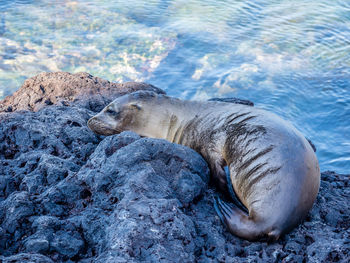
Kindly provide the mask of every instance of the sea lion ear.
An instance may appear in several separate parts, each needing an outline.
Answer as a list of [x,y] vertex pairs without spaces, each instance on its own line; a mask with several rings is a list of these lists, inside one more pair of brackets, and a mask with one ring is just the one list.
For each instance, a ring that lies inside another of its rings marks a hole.
[[143,108],[138,104],[136,103],[132,103],[128,105],[130,106],[129,107],[133,109],[140,110]]

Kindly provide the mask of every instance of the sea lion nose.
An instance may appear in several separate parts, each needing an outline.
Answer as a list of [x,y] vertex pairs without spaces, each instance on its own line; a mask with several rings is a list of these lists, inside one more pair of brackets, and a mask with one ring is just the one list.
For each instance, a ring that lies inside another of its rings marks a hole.
[[100,135],[112,135],[116,133],[115,131],[106,125],[106,123],[104,123],[102,119],[97,116],[94,116],[88,120],[87,124],[90,129],[91,130],[95,133],[99,134]]
[[96,118],[94,117],[93,117],[89,119],[87,123],[87,126],[93,131],[94,131],[96,126],[95,127],[97,120],[96,122]]

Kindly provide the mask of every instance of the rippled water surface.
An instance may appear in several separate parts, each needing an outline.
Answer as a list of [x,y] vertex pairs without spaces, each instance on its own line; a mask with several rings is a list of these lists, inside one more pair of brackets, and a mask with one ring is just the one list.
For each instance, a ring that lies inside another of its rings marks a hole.
[[20,87],[24,79],[43,71],[66,71],[74,73],[84,71],[109,80],[120,82],[129,80],[146,81],[166,90],[168,94],[182,98],[204,100],[211,97],[238,97],[252,100],[256,105],[274,112],[289,120],[316,144],[321,170],[334,170],[341,173],[350,173],[350,0],[292,0],[219,1],[209,0],[153,0],[149,1],[83,0],[72,1],[64,0],[16,0],[0,0],[0,98],[10,94]]

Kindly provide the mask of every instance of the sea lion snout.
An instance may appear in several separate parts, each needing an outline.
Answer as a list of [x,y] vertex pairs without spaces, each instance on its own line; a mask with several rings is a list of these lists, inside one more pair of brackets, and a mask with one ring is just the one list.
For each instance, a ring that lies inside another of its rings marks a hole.
[[88,120],[87,124],[90,129],[94,132],[100,135],[112,135],[118,133],[120,133],[110,125],[108,125],[104,119],[97,115]]
[[[107,136],[117,134],[123,131],[128,130],[132,130],[140,124],[138,120],[138,116],[142,115],[143,109],[141,101],[137,99],[132,99],[131,94],[127,94],[116,99],[105,107],[102,111],[88,120],[87,124],[89,128],[93,131],[98,134]],[[133,93],[132,92],[133,96],[137,96],[141,94],[133,94]]]
[[95,132],[96,132],[97,129],[95,129],[99,126],[97,125],[98,121],[97,122],[96,117],[93,117],[89,119],[87,123],[87,125],[89,128],[91,130]]

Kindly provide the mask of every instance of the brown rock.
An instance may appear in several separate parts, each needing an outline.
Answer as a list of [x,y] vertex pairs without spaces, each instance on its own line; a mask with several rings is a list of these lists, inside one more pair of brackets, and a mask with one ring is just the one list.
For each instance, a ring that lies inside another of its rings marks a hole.
[[41,73],[31,78],[26,80],[20,89],[0,102],[0,112],[9,112],[21,110],[37,111],[45,106],[54,104],[68,106],[74,104],[76,107],[78,105],[93,111],[99,111],[108,103],[117,97],[125,94],[139,90],[150,90],[159,93],[165,94],[164,91],[149,84],[138,82],[114,83],[108,81],[91,75],[87,73],[79,73],[73,74],[65,72],[54,72],[52,73]]

